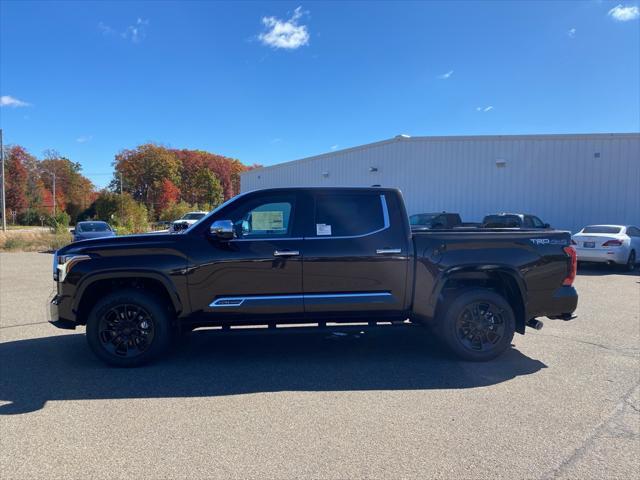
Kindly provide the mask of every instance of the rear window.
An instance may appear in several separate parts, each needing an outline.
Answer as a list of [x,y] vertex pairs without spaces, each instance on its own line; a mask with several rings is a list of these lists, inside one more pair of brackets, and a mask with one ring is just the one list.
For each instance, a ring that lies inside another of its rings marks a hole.
[[439,216],[439,214],[416,214],[410,216],[410,225],[425,225],[430,226],[435,218]]
[[198,220],[202,218],[207,214],[205,213],[188,213],[183,216],[182,219],[187,220]]
[[609,226],[586,226],[582,231],[582,233],[589,234],[617,234],[621,232],[621,227]]
[[77,225],[76,230],[80,232],[101,232],[110,231],[109,227],[106,223],[98,222],[90,222],[86,223],[81,223]]
[[520,227],[520,217],[513,215],[490,215],[485,217],[483,223],[485,227],[492,228],[513,228]]
[[364,235],[382,229],[385,225],[383,207],[384,197],[378,194],[335,194],[333,195],[318,195],[316,203],[315,226],[317,236],[325,236],[330,237]]

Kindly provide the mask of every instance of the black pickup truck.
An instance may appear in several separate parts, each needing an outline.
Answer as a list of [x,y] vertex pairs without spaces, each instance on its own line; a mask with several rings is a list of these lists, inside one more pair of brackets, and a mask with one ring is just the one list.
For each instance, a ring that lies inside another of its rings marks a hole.
[[235,330],[239,325],[262,325],[278,331],[283,324],[303,324],[319,328],[336,328],[345,323],[363,322],[371,326],[385,324],[427,327],[462,359],[481,361],[493,359],[510,346],[514,332],[525,333],[525,326],[541,327],[538,317],[569,320],[577,306],[577,294],[572,285],[576,272],[576,259],[569,232],[529,230],[471,229],[442,230],[412,233],[401,193],[393,188],[286,188],[255,191],[232,198],[180,235],[154,234],[116,237],[75,242],[55,252],[53,272],[58,291],[51,301],[52,324],[63,329],[85,324],[88,343],[98,358],[116,366],[135,366],[151,360],[166,350],[172,337],[205,325]]

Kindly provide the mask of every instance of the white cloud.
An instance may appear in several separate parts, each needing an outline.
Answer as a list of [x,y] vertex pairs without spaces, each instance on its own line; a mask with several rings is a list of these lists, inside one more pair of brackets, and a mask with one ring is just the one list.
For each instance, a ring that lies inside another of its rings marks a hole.
[[76,139],[76,142],[79,143],[86,143],[92,140],[93,136],[91,135],[87,135],[89,136],[81,136]]
[[291,50],[296,49],[309,43],[309,33],[306,25],[299,24],[299,21],[306,12],[303,12],[301,5],[295,9],[293,14],[289,20],[282,20],[275,17],[263,17],[262,22],[266,28],[265,31],[258,36],[259,40],[265,45],[275,48],[281,48]]
[[454,72],[455,71],[451,70],[443,74],[439,75],[438,76],[439,79],[447,79],[451,77]]
[[570,38],[574,38],[576,34],[577,30],[575,27],[568,30],[567,34]]
[[487,112],[492,110],[495,108],[491,105],[483,107],[476,107],[476,111],[481,112]]
[[23,101],[11,96],[6,95],[4,96],[0,96],[0,106],[5,107],[14,107],[12,108],[21,107],[25,107],[30,106],[30,103]]
[[108,25],[104,24],[103,22],[99,22],[98,27],[103,34],[106,35],[115,34],[117,33],[113,28]]
[[634,20],[640,17],[640,10],[638,6],[623,6],[620,4],[609,10],[608,15],[612,17],[615,21],[627,21]]
[[126,40],[129,40],[134,43],[138,43],[146,37],[147,26],[149,25],[149,20],[140,18],[137,18],[136,22],[132,25],[127,26],[125,30],[119,31],[102,22],[98,23],[98,27],[104,35],[114,35]]
[[333,150],[337,150],[339,147],[339,145],[337,144],[333,145],[329,148],[333,151]]
[[147,19],[137,18],[136,23],[127,27],[126,31],[122,33],[123,38],[127,39],[131,39],[132,42],[137,43],[142,40],[146,37],[146,28],[150,22]]

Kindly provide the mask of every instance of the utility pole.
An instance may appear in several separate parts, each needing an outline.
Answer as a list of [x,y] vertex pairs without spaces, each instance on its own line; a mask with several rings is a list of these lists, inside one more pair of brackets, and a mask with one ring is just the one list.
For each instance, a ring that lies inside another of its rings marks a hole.
[[1,185],[1,190],[2,212],[2,228],[3,232],[6,232],[6,207],[5,184],[5,166],[4,157],[3,136],[3,132],[0,128],[0,152],[1,172],[2,176]]
[[56,174],[55,172],[51,172],[53,177],[53,184],[52,188],[53,198],[53,216],[55,219],[56,213]]
[[120,172],[120,205],[121,215],[120,222],[124,224],[124,220],[123,201],[123,181],[122,172]]

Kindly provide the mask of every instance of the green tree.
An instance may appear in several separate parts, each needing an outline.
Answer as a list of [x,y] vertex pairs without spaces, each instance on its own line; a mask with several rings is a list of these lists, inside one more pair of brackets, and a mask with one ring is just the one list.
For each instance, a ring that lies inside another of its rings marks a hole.
[[197,197],[194,198],[194,201],[199,204],[208,204],[214,208],[223,202],[224,196],[222,185],[214,173],[210,170],[202,169],[195,178],[196,189],[199,193]]
[[196,209],[191,205],[184,201],[179,201],[181,202],[172,203],[167,206],[160,214],[160,220],[165,221],[173,221],[180,218],[185,214]]
[[122,176],[122,190],[130,194],[136,200],[144,203],[149,210],[158,201],[163,191],[164,180],[169,180],[175,185],[179,185],[180,177],[180,162],[173,152],[161,146],[146,143],[131,150],[124,150],[117,155],[113,164],[115,168],[114,179],[111,184],[112,190],[118,191],[120,187],[120,176]]

